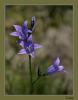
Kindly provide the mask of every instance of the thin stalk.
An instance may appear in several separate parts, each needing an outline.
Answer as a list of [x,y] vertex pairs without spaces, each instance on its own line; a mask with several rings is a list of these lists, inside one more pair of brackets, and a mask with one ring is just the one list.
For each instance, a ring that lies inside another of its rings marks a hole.
[[29,54],[29,66],[30,78],[30,93],[32,93],[33,89],[32,79],[32,75],[31,64],[31,56]]
[[40,78],[40,76],[36,78],[37,79],[33,81],[33,86]]
[[41,77],[45,77],[47,75],[43,74],[39,76],[33,81],[32,85],[33,84],[34,85]]

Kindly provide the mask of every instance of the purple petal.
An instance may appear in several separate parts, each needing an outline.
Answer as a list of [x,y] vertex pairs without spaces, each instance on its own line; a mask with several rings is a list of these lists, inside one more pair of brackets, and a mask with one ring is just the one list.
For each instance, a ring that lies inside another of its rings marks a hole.
[[22,39],[21,33],[19,36],[19,39]]
[[48,67],[48,70],[52,68],[54,66],[52,65]]
[[53,74],[57,72],[56,68],[53,66],[52,65],[51,70],[50,68],[47,72],[48,75]]
[[17,32],[13,32],[9,35],[13,36],[17,36],[18,38],[19,34]]
[[57,70],[60,71],[64,70],[64,67],[62,66],[58,66],[59,69]]
[[34,44],[34,49],[37,49],[42,47],[42,45],[36,44]]
[[32,31],[30,30],[28,30],[28,33],[32,33]]
[[57,66],[60,64],[60,60],[58,56],[54,63],[54,65],[58,65]]
[[52,64],[51,66],[49,66],[47,71],[49,72],[54,71],[54,68]]
[[58,66],[52,65],[48,68],[47,73],[50,74],[60,71],[59,70]]
[[27,21],[24,21],[23,26],[25,26],[27,29]]
[[22,31],[22,30],[21,26],[17,25],[13,25],[15,28],[17,32],[21,33]]
[[27,54],[25,49],[21,49],[18,54]]
[[18,44],[23,47],[24,47],[24,42],[22,41]]
[[28,39],[28,41],[32,41],[32,35],[30,35]]
[[33,59],[35,56],[35,52],[33,52],[30,54]]

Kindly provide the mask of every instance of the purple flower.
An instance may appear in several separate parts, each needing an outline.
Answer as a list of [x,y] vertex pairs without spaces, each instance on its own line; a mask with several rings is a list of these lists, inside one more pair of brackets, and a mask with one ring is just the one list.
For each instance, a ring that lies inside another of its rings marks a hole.
[[25,42],[23,41],[19,44],[24,48],[20,50],[18,54],[27,54],[32,56],[30,57],[34,57],[35,55],[35,50],[42,47],[41,45],[37,44],[36,44],[31,41]]
[[65,72],[64,67],[65,66],[60,65],[60,60],[58,56],[57,58],[54,62],[54,64],[48,67],[47,71],[47,75],[48,75],[58,72]]
[[27,40],[30,35],[32,32],[32,31],[27,28],[27,21],[24,21],[23,25],[22,26],[22,27],[18,25],[13,25],[16,30],[16,31],[11,33],[10,35],[13,36],[19,37],[20,41]]
[[30,24],[32,32],[34,30],[35,26],[35,20],[36,22],[35,16],[33,16]]
[[34,44],[32,41],[32,34],[31,34],[34,28],[35,24],[35,16],[33,16],[30,24],[31,30],[27,28],[27,21],[24,21],[23,25],[22,26],[22,27],[18,25],[12,25],[15,27],[16,31],[11,33],[10,35],[14,36],[19,37],[19,40],[17,42],[19,45],[23,47],[24,48],[20,50],[18,54],[27,54],[32,56],[33,58],[35,54],[35,50],[42,47],[42,46],[38,44]]

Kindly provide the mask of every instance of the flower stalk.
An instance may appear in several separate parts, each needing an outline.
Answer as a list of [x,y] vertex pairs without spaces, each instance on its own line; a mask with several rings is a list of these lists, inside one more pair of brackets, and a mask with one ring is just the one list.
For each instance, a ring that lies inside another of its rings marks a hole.
[[31,63],[31,56],[29,54],[29,67],[30,79],[30,93],[34,92],[33,91],[33,87],[32,80],[32,76]]

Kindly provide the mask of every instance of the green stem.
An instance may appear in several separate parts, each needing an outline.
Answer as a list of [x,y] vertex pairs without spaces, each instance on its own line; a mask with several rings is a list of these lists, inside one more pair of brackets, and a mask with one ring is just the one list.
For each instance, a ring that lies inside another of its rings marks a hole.
[[45,77],[45,74],[43,74],[39,76],[33,81],[32,85],[33,84],[34,85],[41,77]]
[[31,56],[29,54],[29,66],[30,78],[30,93],[32,93],[33,89],[32,79],[32,75],[31,64]]
[[41,77],[37,77],[36,80],[33,81],[33,86],[40,78]]

